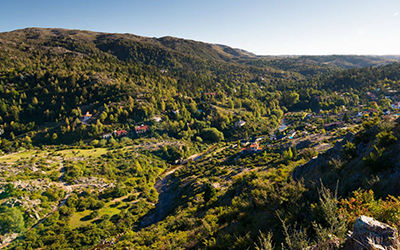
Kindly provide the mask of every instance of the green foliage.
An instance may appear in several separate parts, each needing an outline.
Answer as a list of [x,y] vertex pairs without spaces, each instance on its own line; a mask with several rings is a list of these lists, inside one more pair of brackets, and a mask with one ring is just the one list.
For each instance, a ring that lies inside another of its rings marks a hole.
[[18,189],[13,186],[15,185],[11,183],[7,183],[4,187],[4,191],[1,193],[0,194],[0,199],[2,199],[10,197],[16,197],[20,195],[21,195],[22,192]]
[[293,145],[291,148],[292,153],[293,155],[293,159],[295,159],[295,161],[298,157],[298,154],[296,145]]
[[310,241],[307,235],[306,230],[302,229],[296,229],[296,225],[292,228],[289,224],[289,226],[283,221],[282,220],[284,234],[285,236],[285,244],[282,243],[282,249],[295,250],[301,250],[305,249],[310,245]]
[[215,187],[210,183],[208,183],[205,185],[204,196],[204,201],[207,202],[215,198],[216,198],[217,194]]
[[344,156],[346,159],[350,159],[356,156],[357,152],[356,149],[355,144],[349,141],[347,141],[342,147],[342,152]]
[[394,136],[393,131],[387,131],[385,130],[380,132],[376,135],[377,141],[379,146],[388,146],[396,142],[397,141],[397,137]]
[[[323,224],[318,224],[315,222],[313,222],[313,227],[316,232],[316,234],[319,243],[328,242],[332,237],[332,235],[343,239],[347,231],[346,224],[346,219],[343,215],[338,213],[338,208],[337,187],[335,191],[336,192],[332,192],[321,183],[321,187],[322,188],[318,189],[319,199],[319,207],[322,216]],[[312,208],[317,209],[315,206]]]
[[25,224],[22,211],[17,207],[10,208],[5,206],[1,206],[0,209],[1,216],[0,217],[0,231],[2,234],[11,233],[18,233],[24,230],[25,228]]
[[224,136],[223,133],[216,128],[207,128],[202,131],[202,136],[203,140],[205,140],[211,142],[218,142],[224,140]]
[[292,149],[290,147],[288,150],[283,153],[283,157],[288,160],[291,160],[293,157]]
[[304,148],[300,155],[306,160],[310,160],[314,157],[318,155],[318,153],[315,149],[311,148],[306,148],[305,150]]
[[[329,233],[343,237],[343,217],[337,215],[336,196],[323,187],[319,191],[319,204],[309,211],[310,203],[318,200],[317,194],[303,184],[290,178],[293,168],[318,155],[315,149],[301,149],[299,161],[296,145],[282,150],[272,143],[262,154],[239,155],[240,147],[230,148],[232,142],[252,136],[265,135],[275,130],[284,118],[290,129],[301,131],[310,123],[309,132],[316,132],[314,125],[326,136],[333,135],[322,128],[323,123],[343,120],[350,123],[360,103],[379,109],[365,94],[379,87],[384,95],[388,87],[399,89],[398,75],[400,64],[345,70],[331,66],[344,60],[352,66],[371,65],[370,57],[346,56],[276,58],[261,58],[228,48],[167,37],[159,39],[135,37],[129,35],[48,29],[27,29],[0,34],[0,40],[6,41],[7,47],[1,48],[0,77],[0,149],[7,152],[23,149],[77,148],[68,157],[55,153],[53,158],[38,160],[34,157],[16,162],[11,168],[18,170],[15,175],[3,172],[6,181],[44,179],[59,183],[45,190],[23,191],[17,189],[10,183],[6,184],[0,198],[10,202],[16,197],[41,203],[35,211],[43,218],[66,196],[64,184],[59,181],[58,160],[64,159],[65,181],[75,189],[62,207],[34,229],[22,234],[11,247],[17,249],[94,249],[101,241],[125,232],[115,245],[115,249],[249,249],[273,249],[272,241],[288,249],[304,249],[313,242],[311,217],[315,215],[314,230],[319,241],[327,240]],[[335,157],[321,158],[334,167],[326,176],[338,177],[348,164],[358,170],[351,160],[356,158],[356,146],[360,142],[376,146],[363,161],[369,170],[377,172],[393,164],[392,154],[396,154],[397,133],[395,123],[379,120],[376,113],[364,117],[363,128],[352,143],[347,142],[341,150],[347,161],[342,162]],[[37,222],[35,213],[22,206],[13,208],[3,207],[1,213],[1,233],[21,231]],[[364,199],[358,208],[380,211],[383,219],[392,220],[398,215],[397,200],[374,202]],[[198,159],[176,170],[174,174],[161,181],[159,176],[175,162],[207,148],[204,142],[227,142],[215,144]],[[103,134],[122,129],[128,130],[128,136],[121,138],[100,139]],[[135,134],[133,128],[142,124],[150,126],[150,130],[140,135]],[[348,214],[357,213],[351,200],[344,202]],[[305,109],[317,117],[309,119],[304,112],[285,112]],[[233,125],[240,118],[248,123],[239,129]],[[82,148],[93,149],[93,155],[80,154]],[[160,198],[154,187],[162,184]],[[94,115],[83,123],[85,112]],[[154,116],[161,116],[162,122],[153,121]],[[159,208],[166,199],[168,208]],[[147,222],[157,216],[157,223]],[[338,131],[335,141],[343,135]],[[220,186],[217,191],[212,184]],[[349,110],[344,113],[343,105]]]
[[363,156],[363,161],[366,167],[367,167],[374,172],[384,171],[393,167],[393,163],[390,158],[388,154],[389,154],[384,147],[380,148],[376,147],[375,145],[369,154],[364,157]]
[[258,245],[257,243],[253,243],[255,244],[255,249],[258,250],[273,250],[274,248],[272,242],[272,233],[265,234],[260,231],[260,236],[258,236]]

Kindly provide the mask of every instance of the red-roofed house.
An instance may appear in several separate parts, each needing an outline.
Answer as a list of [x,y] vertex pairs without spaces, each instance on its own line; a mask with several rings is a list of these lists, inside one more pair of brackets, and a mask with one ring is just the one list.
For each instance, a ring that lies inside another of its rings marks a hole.
[[118,131],[114,131],[115,136],[118,137],[126,136],[128,133],[126,130],[120,130]]
[[241,152],[244,153],[255,153],[261,151],[262,149],[257,142],[254,143],[249,146],[250,147],[243,148]]
[[149,130],[149,126],[147,125],[140,125],[142,126],[135,127],[135,131],[138,135],[139,134],[147,132],[148,128]]

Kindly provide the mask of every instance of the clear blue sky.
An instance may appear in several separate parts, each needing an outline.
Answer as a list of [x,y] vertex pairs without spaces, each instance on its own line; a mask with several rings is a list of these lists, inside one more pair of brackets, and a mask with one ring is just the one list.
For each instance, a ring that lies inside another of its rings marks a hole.
[[0,12],[0,32],[31,27],[41,27],[78,29],[107,32],[128,33],[151,37],[171,36],[213,43],[225,44],[237,48],[241,48],[260,55],[305,54],[400,54],[400,0],[256,0],[108,0],[6,0],[2,0]]

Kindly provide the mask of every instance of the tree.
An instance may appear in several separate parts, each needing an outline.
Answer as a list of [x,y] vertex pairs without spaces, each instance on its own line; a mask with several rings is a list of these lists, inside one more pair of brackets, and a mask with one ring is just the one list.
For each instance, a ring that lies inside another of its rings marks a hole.
[[16,207],[10,208],[5,206],[1,206],[0,209],[1,216],[0,217],[0,230],[2,234],[11,233],[17,233],[23,231],[25,228],[25,224],[23,216],[23,214],[20,209]]
[[224,136],[223,133],[216,128],[212,127],[214,128],[207,128],[203,130],[202,134],[202,138],[207,141],[214,142],[218,142],[224,140]]
[[288,161],[289,160],[293,158],[293,153],[290,147],[288,150],[284,152],[284,159],[285,157]]
[[343,117],[343,121],[347,122],[346,123],[350,121],[350,116],[349,118],[348,112],[346,112]]
[[293,155],[293,159],[297,159],[298,155],[297,149],[295,144],[294,146],[293,144],[292,151]]
[[57,142],[56,141],[58,137],[57,133],[53,133],[52,138],[53,142]]
[[35,97],[33,97],[32,102],[33,105],[37,105],[38,103],[38,99]]
[[210,183],[207,183],[205,187],[204,196],[204,201],[207,202],[214,198],[216,198],[217,195],[215,187]]

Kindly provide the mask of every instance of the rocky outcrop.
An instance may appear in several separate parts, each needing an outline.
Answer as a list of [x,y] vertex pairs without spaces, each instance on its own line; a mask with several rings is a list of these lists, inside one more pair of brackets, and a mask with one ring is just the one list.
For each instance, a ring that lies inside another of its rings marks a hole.
[[384,250],[395,250],[400,249],[400,244],[398,236],[398,230],[384,223],[382,223],[370,217],[364,216],[360,216],[356,221],[353,227],[353,232],[346,241],[344,249],[347,250],[373,250],[377,249]]
[[340,159],[340,154],[343,145],[347,143],[347,141],[351,141],[355,134],[348,132],[341,141],[336,143],[334,147],[329,149],[323,154],[311,160],[305,164],[297,167],[293,170],[292,177],[293,179],[298,180],[304,179],[308,181],[318,181],[322,176],[319,169],[319,166],[328,165],[332,159]]

